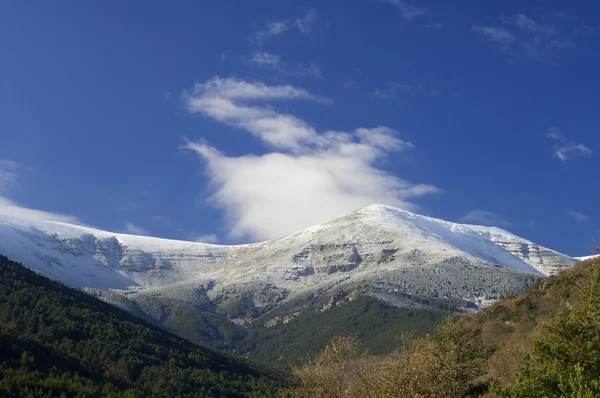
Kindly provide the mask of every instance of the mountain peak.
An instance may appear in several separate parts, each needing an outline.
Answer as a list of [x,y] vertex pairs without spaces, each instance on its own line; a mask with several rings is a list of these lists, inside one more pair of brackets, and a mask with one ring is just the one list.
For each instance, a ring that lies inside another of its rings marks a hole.
[[[144,289],[158,287],[180,291],[174,286],[204,284],[224,289],[228,286],[241,286],[245,289],[263,289],[279,291],[282,298],[314,290],[325,291],[333,286],[340,288],[346,284],[370,286],[379,280],[394,281],[402,286],[392,288],[412,294],[424,294],[429,289],[416,288],[444,274],[468,275],[472,283],[486,283],[493,280],[480,275],[500,272],[502,278],[518,273],[539,277],[554,273],[561,268],[576,263],[573,259],[497,228],[458,224],[417,214],[387,205],[373,204],[341,217],[276,240],[246,245],[222,246],[113,233],[70,224],[36,221],[16,221],[0,216],[0,253],[78,289],[84,287],[103,289]],[[443,290],[447,296],[457,295],[463,299],[471,293],[457,293],[460,288],[449,284]],[[443,269],[434,277],[428,273]]]

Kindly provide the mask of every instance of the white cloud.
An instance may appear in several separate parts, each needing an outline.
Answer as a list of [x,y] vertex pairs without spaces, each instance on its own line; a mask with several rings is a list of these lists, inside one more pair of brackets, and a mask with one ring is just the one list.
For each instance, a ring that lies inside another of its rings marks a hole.
[[515,36],[511,32],[506,29],[499,27],[482,26],[476,25],[472,25],[472,30],[480,33],[488,39],[497,43],[503,51],[507,51],[512,44],[515,40]]
[[218,242],[218,238],[217,235],[213,234],[204,234],[206,235],[202,235],[195,238],[194,241],[202,243],[214,244]]
[[549,25],[543,25],[539,24],[534,20],[530,18],[523,14],[518,14],[511,17],[503,17],[502,19],[504,23],[508,24],[512,24],[518,27],[522,31],[529,31],[537,33],[549,34],[553,34],[557,31],[556,27]]
[[522,55],[534,60],[545,62],[553,55],[560,51],[566,50],[574,47],[574,43],[562,33],[558,26],[540,24],[533,19],[521,13],[510,17],[502,17],[501,20],[509,29],[502,27],[473,25],[471,30],[481,33],[489,40],[496,42],[502,51],[511,55]]
[[248,61],[250,63],[260,65],[262,66],[267,65],[277,69],[281,66],[281,60],[279,55],[269,53],[265,52],[256,51],[253,55]]
[[385,98],[390,98],[395,95],[397,91],[410,92],[411,86],[407,83],[392,82],[388,82],[387,86],[382,89],[376,89],[370,94],[372,97]]
[[295,22],[297,27],[301,33],[306,34],[310,34],[318,18],[316,10],[312,9],[306,13],[304,17],[300,18],[297,18]]
[[390,4],[396,7],[402,14],[405,18],[409,20],[427,13],[427,9],[417,7],[410,5],[405,2],[401,0],[380,0]]
[[312,76],[323,79],[325,78],[321,73],[320,69],[317,65],[313,64],[306,66],[291,67],[281,60],[280,55],[268,53],[267,52],[255,51],[251,57],[247,61],[247,63],[261,67],[266,67],[271,68],[284,75],[295,76]]
[[[306,122],[291,115],[283,115],[265,104],[261,106],[247,104],[261,99],[282,100],[298,99],[324,101],[302,89],[289,86],[267,86],[262,83],[250,83],[235,79],[214,78],[203,84],[198,84],[184,96],[189,113],[201,113],[216,120],[250,132],[274,150],[265,154],[230,157],[204,142],[191,142],[186,146],[197,153],[206,163],[206,171],[214,191],[211,198],[213,204],[224,209],[228,220],[229,236],[235,239],[266,239],[278,237],[374,203],[383,203],[413,210],[419,207],[409,200],[425,195],[439,192],[439,188],[429,185],[414,185],[376,166],[389,152],[409,150],[415,146],[397,137],[399,133],[389,127],[361,128],[349,132],[333,131],[318,132]],[[252,93],[243,95],[230,93]]]
[[592,156],[592,150],[585,145],[580,143],[570,143],[558,127],[550,126],[545,136],[555,141],[556,143],[554,147],[556,157],[560,160],[564,162],[576,157],[583,156]]
[[280,35],[290,29],[292,26],[289,20],[280,20],[276,21],[268,22],[266,28],[256,33],[256,39],[260,42],[267,38]]
[[[0,196],[0,215],[5,215],[17,218],[29,220],[52,221],[62,222],[74,224],[82,224],[76,217],[58,213],[54,213],[30,208],[19,205],[8,198],[4,196]],[[19,175],[26,167],[18,162],[7,160],[0,160],[0,193],[6,193],[10,191],[17,182]]]
[[463,223],[469,223],[481,225],[491,226],[506,227],[514,225],[506,220],[496,213],[484,210],[473,210],[462,217],[459,221]]
[[55,213],[24,207],[17,204],[5,197],[0,197],[0,214],[28,220],[54,221],[75,224],[82,224],[76,217],[59,213]]
[[579,223],[585,222],[589,220],[589,216],[580,212],[571,210],[572,211],[568,211],[568,215],[572,217],[573,219]]
[[13,186],[17,179],[18,174],[22,171],[23,167],[20,163],[14,161],[8,160],[0,160],[0,192],[7,191]]
[[558,148],[555,153],[558,158],[562,161],[565,162],[576,157],[583,156],[592,156],[592,150],[586,146],[582,144],[568,144],[570,145],[565,145]]
[[281,35],[293,28],[295,28],[304,35],[310,34],[318,18],[317,11],[313,9],[307,12],[303,17],[295,19],[294,22],[288,19],[284,19],[268,22],[265,29],[256,32],[255,37],[256,42],[261,43],[268,38]]
[[229,57],[232,51],[230,50],[226,50],[220,54],[220,58],[222,61],[226,61]]
[[295,73],[301,76],[313,76],[321,79],[325,79],[325,78],[321,72],[320,67],[315,64],[311,64],[306,67],[299,70]]
[[302,144],[310,143],[318,137],[313,128],[303,121],[291,115],[278,114],[272,107],[243,105],[243,101],[282,100],[301,99],[327,103],[332,102],[325,98],[313,95],[304,90],[287,85],[273,86],[267,86],[263,83],[251,83],[236,79],[226,79],[215,77],[205,83],[195,85],[191,91],[184,93],[187,110],[191,113],[202,113],[218,121],[249,131],[270,145],[277,148],[299,150]]
[[550,126],[547,133],[546,132],[546,137],[550,138],[557,141],[563,141],[565,140],[564,136],[558,127]]
[[202,104],[195,101],[198,99],[207,98],[220,98],[228,100],[266,100],[299,99],[311,100],[321,102],[332,102],[326,98],[310,94],[305,90],[288,85],[268,86],[260,82],[248,82],[234,78],[221,78],[216,76],[205,83],[194,85],[193,91],[184,93],[187,102],[189,111],[194,112],[194,107],[198,107]]
[[130,234],[147,236],[148,234],[147,230],[132,223],[127,221],[124,222],[125,231]]

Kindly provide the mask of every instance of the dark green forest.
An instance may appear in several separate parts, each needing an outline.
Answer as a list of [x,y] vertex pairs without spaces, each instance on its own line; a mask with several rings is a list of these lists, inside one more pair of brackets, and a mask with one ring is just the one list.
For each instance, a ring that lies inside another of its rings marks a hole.
[[138,319],[127,313],[88,295],[47,279],[0,255],[0,396],[15,397],[262,397],[275,396],[278,389],[290,382],[286,375],[236,357],[194,344]]
[[325,312],[319,312],[311,309],[301,312],[299,316],[288,323],[266,328],[261,324],[249,327],[246,338],[238,348],[239,352],[247,352],[247,357],[256,361],[284,368],[299,364],[303,360],[318,354],[336,335],[351,336],[358,338],[371,355],[384,355],[397,349],[399,336],[409,333],[414,337],[419,337],[434,331],[435,324],[443,318],[446,312],[421,309],[397,308],[390,304],[369,296],[360,296],[352,301],[336,306]]

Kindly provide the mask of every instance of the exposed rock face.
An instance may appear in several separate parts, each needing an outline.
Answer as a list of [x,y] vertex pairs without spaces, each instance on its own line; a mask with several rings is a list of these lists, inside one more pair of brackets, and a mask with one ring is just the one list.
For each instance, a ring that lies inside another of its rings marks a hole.
[[243,314],[261,314],[298,297],[333,297],[342,289],[349,293],[360,290],[402,305],[413,298],[468,301],[474,305],[518,293],[533,282],[573,264],[576,260],[496,228],[457,224],[423,216],[386,206],[373,205],[345,216],[276,240],[241,246],[222,246],[110,233],[79,226],[53,222],[26,221],[0,216],[0,253],[73,287],[111,290],[112,302],[122,302],[113,296],[120,294],[139,301],[157,294],[197,303],[205,309],[216,308],[237,317]]

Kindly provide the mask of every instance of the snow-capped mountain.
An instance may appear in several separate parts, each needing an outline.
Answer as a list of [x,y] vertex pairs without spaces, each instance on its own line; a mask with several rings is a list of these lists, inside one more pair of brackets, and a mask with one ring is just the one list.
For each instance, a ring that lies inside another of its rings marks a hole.
[[592,255],[580,257],[576,257],[574,258],[580,261],[584,261],[599,257],[600,257],[600,254],[594,254],[596,255]]
[[[0,215],[0,253],[35,270],[76,288],[84,288],[108,300],[127,307],[115,294],[138,303],[150,296],[171,297],[180,300],[199,300],[217,307],[233,298],[246,298],[262,313],[303,295],[324,296],[340,291],[359,291],[399,303],[406,303],[406,297],[423,297],[437,299],[459,299],[477,305],[511,294],[517,294],[530,284],[577,262],[573,258],[543,247],[498,228],[458,224],[424,216],[388,206],[372,205],[345,216],[301,231],[279,239],[248,245],[226,246],[111,233],[86,227],[56,222],[22,220]],[[101,291],[111,291],[109,296]]]

